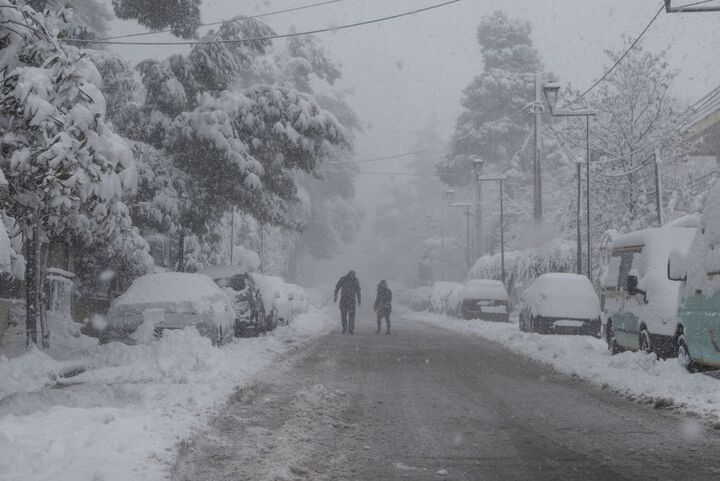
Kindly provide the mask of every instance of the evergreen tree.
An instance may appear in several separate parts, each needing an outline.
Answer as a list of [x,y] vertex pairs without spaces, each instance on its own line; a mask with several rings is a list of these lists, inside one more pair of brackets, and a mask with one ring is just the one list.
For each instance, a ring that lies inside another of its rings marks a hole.
[[26,280],[28,343],[37,343],[36,314],[38,303],[38,275],[43,267],[37,256],[39,243],[44,239],[68,239],[89,244],[100,239],[109,239],[132,227],[123,197],[134,190],[137,181],[134,160],[126,143],[105,122],[105,99],[100,91],[101,76],[86,54],[74,47],[60,44],[54,32],[63,31],[66,16],[64,10],[42,14],[28,6],[6,0],[0,0],[0,51],[2,55],[0,69],[0,121],[4,134],[0,140],[0,168],[5,172],[11,194],[3,199],[2,206],[18,223],[25,232]]

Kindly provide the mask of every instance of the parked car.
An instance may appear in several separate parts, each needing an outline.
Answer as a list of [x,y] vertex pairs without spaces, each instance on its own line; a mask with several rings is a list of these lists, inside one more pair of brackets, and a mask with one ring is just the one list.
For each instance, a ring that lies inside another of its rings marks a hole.
[[509,297],[506,289],[502,281],[483,279],[473,279],[465,282],[461,294],[461,315],[463,319],[479,319],[487,321],[494,321],[509,322]]
[[680,302],[681,284],[668,279],[667,268],[671,250],[686,255],[697,229],[698,219],[688,218],[659,228],[646,229],[626,234],[613,240],[610,261],[602,283],[601,302],[605,320],[605,338],[611,352],[616,353],[625,350],[640,350],[646,352],[654,352],[661,357],[671,357],[677,355],[677,339],[681,324],[678,312]]
[[198,272],[209,277],[232,299],[235,312],[235,318],[233,326],[233,330],[236,337],[257,336],[273,329],[272,316],[267,316],[264,300],[258,287],[252,275],[244,270],[241,266],[214,266]]
[[289,298],[287,285],[282,278],[253,272],[252,276],[261,292],[261,296],[265,300],[265,304],[267,311],[268,321],[272,326],[283,325],[287,325],[293,318],[293,308]]
[[546,334],[577,334],[601,337],[601,316],[600,302],[589,279],[582,275],[566,273],[547,273],[536,278],[533,282],[524,292],[521,299],[521,310],[519,318],[519,326],[522,331]]
[[687,252],[672,251],[668,261],[667,278],[677,285],[681,292],[681,300],[678,314],[679,320],[674,338],[679,363],[691,371],[701,368],[720,369],[720,257],[717,247],[720,242],[720,227],[716,224],[720,212],[720,183],[713,188],[704,205],[700,225]]
[[205,275],[185,273],[158,273],[145,275],[133,281],[127,291],[112,301],[111,306],[106,317],[107,325],[100,338],[100,342],[120,341],[130,344],[150,341],[154,337],[160,337],[165,329],[183,329],[193,325],[201,335],[209,337],[217,346],[232,339],[235,313],[229,298],[214,282]]
[[453,282],[441,281],[436,281],[432,286],[430,311],[438,313],[447,313],[449,310],[448,300],[453,291],[459,284]]
[[456,283],[448,296],[446,304],[446,314],[450,316],[461,317],[462,301],[462,291],[464,288],[464,284]]

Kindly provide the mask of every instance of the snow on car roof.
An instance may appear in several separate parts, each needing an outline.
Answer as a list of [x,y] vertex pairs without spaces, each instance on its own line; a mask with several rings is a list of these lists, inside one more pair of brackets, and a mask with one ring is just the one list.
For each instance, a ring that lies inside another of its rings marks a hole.
[[150,303],[161,301],[165,303],[182,302],[211,298],[224,294],[209,276],[195,273],[183,273],[171,272],[165,273],[149,274],[136,279],[130,286],[126,292],[114,300],[113,304],[117,306]]
[[462,291],[462,298],[467,299],[504,300],[508,300],[508,293],[503,283],[497,280],[483,279],[472,279],[467,281],[466,281]]
[[624,249],[635,247],[642,247],[653,238],[672,238],[675,243],[682,244],[688,236],[694,235],[695,230],[698,226],[696,216],[686,216],[658,228],[649,228],[636,231],[621,235],[611,241],[613,250]]
[[530,305],[534,314],[549,317],[563,317],[583,319],[594,319],[600,315],[600,307],[599,300],[590,281],[586,276],[570,273],[547,273],[538,277],[526,291],[523,297]]

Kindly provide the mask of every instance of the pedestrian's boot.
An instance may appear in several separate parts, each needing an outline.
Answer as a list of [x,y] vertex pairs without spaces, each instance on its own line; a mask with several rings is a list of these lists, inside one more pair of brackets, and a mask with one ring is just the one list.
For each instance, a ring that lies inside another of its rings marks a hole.
[[376,332],[376,334],[380,334],[381,330],[381,324],[382,323],[378,322],[378,326]]

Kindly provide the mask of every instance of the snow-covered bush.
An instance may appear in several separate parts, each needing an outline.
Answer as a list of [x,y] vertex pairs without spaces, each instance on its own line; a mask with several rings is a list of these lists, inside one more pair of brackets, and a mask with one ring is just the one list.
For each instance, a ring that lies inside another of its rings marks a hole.
[[436,281],[432,287],[430,303],[431,303],[430,309],[432,312],[443,313],[447,313],[449,301],[449,297],[454,290],[462,284],[444,281]]
[[[517,251],[505,252],[506,287],[514,300],[533,280],[544,273],[557,272],[574,272],[576,265],[576,250],[573,242],[562,239],[555,239],[544,246]],[[469,279],[501,279],[501,261],[500,254],[481,256],[467,274]]]

